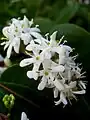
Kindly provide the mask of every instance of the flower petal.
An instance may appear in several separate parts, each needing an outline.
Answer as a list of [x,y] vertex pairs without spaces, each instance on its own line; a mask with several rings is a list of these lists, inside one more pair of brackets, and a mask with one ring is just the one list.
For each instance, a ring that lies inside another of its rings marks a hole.
[[8,46],[9,46],[10,42],[6,42],[6,46],[5,44],[4,49],[5,51]]
[[41,44],[41,39],[34,39],[34,41],[40,44]]
[[54,98],[57,98],[58,96],[58,89],[56,87],[54,90]]
[[60,97],[60,98],[65,106],[66,104],[67,106],[67,101],[65,95],[64,96],[63,92],[61,92]]
[[32,78],[36,80],[38,79],[38,73],[35,71],[29,71],[28,70],[27,75],[30,79]]
[[55,102],[55,105],[59,105],[61,102],[65,105],[67,105],[67,101],[65,96],[61,91],[60,96],[60,100]]
[[82,91],[72,91],[72,93],[77,94],[85,94],[87,92],[84,90],[80,90]]
[[85,83],[83,81],[79,81],[80,85],[85,89],[86,89]]
[[2,42],[0,45],[2,45],[2,46],[6,44],[6,42]]
[[7,57],[10,58],[12,50],[12,45],[11,43],[7,50]]
[[51,41],[50,39],[50,46],[56,46],[57,45],[56,38],[57,31],[55,31],[50,37]]
[[71,89],[72,88],[75,88],[76,86],[76,81],[72,82],[72,80],[69,85]]
[[38,86],[38,90],[42,90],[46,87],[47,79],[46,77],[43,77],[41,82],[40,82]]
[[65,69],[65,67],[61,65],[58,66],[50,68],[52,69],[52,72],[63,72]]
[[30,32],[31,35],[36,38],[41,39],[43,37],[38,33],[34,32]]
[[27,120],[27,114],[26,116],[25,112],[22,112],[21,116],[21,120]]
[[29,33],[23,33],[21,34],[21,38],[24,42],[24,45],[28,45],[26,44],[30,43],[30,41],[34,38],[31,37]]
[[40,66],[40,65],[39,61],[38,63],[34,63],[33,70],[34,71],[38,71]]
[[9,31],[8,33],[9,27],[4,27],[2,30],[3,35],[8,38],[9,36]]
[[30,28],[30,31],[33,32],[40,32],[40,29],[36,27],[32,28]]
[[57,89],[61,91],[62,90],[64,90],[64,85],[58,80],[56,78],[54,82],[53,80],[53,82]]
[[16,37],[12,40],[15,41],[13,43],[14,49],[16,53],[19,53],[20,43],[20,38]]
[[29,27],[29,21],[27,17],[25,16],[24,15],[23,23],[25,28]]
[[23,67],[27,66],[33,63],[34,62],[33,58],[28,58],[26,59],[25,59],[20,62],[20,66]]

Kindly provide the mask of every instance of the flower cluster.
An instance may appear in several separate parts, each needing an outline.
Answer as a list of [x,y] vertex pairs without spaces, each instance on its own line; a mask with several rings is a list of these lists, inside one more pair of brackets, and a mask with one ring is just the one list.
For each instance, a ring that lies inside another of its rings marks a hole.
[[30,57],[26,58],[20,62],[20,66],[23,67],[30,65],[32,65],[32,67],[28,72],[27,70],[27,75],[30,79],[39,80],[40,82],[38,86],[38,90],[42,90],[45,88],[53,88],[54,98],[59,98],[59,100],[57,101],[55,101],[55,105],[62,103],[64,104],[64,106],[68,104],[68,100],[71,103],[72,98],[76,99],[75,93],[76,94],[85,94],[86,88],[86,82],[81,79],[85,77],[84,75],[85,73],[86,72],[82,73],[82,69],[80,69],[79,64],[76,63],[75,60],[77,56],[73,56],[69,53],[73,52],[73,48],[72,48],[64,43],[68,42],[65,40],[63,40],[64,36],[58,41],[59,40],[56,40],[57,31],[55,31],[49,38],[47,33],[43,38],[41,34],[37,24],[34,28],[33,25],[33,20],[30,21],[24,16],[23,20],[13,18],[11,21],[12,21],[9,26],[3,28],[3,30],[2,30],[6,40],[6,42],[4,42],[1,44],[6,46],[4,46],[4,50],[7,49],[7,57],[10,58],[13,49],[16,53],[19,53],[20,49],[20,46],[23,44],[26,48],[27,49],[23,50],[25,54],[26,54]]
[[[39,38],[37,39],[41,38],[40,31],[38,27],[38,25],[37,25],[34,27],[32,27],[33,23],[33,18],[30,22],[26,17],[25,15],[23,19],[23,20],[13,18],[11,21],[12,22],[8,25],[10,26],[4,27],[2,31],[4,36],[6,37],[2,39],[4,39],[7,41],[5,42],[4,42],[0,45],[5,45],[4,48],[5,51],[7,48],[7,57],[10,58],[12,50],[15,49],[13,50],[17,53],[19,53],[20,49],[20,43],[25,44],[23,45],[28,45],[26,44],[30,43],[30,41],[36,38]],[[21,42],[22,41],[24,42]]]
[[[84,81],[80,80],[85,77],[84,75],[85,71],[84,73],[80,72],[83,71],[79,68],[79,64],[77,64],[76,65],[75,60],[77,56],[71,56],[70,53],[74,51],[73,50],[70,46],[66,45],[65,44],[66,41],[62,42],[64,36],[59,40],[61,41],[57,41],[56,38],[57,31],[56,31],[50,36],[50,40],[48,37],[48,35],[46,35],[46,38],[44,38],[36,39],[35,41],[31,40],[29,45],[26,46],[26,53],[31,57],[25,59],[20,62],[20,66],[23,67],[27,66],[32,64],[33,66],[31,70],[29,71],[27,71],[27,76],[31,79],[40,80],[40,82],[38,86],[38,90],[42,90],[46,87],[47,88],[53,88],[54,98],[60,97],[58,101],[55,101],[55,105],[62,103],[64,104],[64,106],[68,104],[68,100],[71,103],[72,98],[76,98],[75,94],[85,94],[86,84]],[[38,79],[39,78],[41,79]]]

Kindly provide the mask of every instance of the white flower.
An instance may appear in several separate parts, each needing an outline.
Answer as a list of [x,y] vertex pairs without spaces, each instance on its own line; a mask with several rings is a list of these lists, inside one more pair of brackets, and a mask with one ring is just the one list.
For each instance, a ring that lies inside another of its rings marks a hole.
[[4,48],[4,50],[7,49],[7,57],[10,58],[12,51],[13,48],[16,53],[19,53],[21,40],[22,40],[24,45],[25,45],[29,44],[31,40],[37,39],[41,39],[42,37],[40,34],[40,29],[36,27],[32,27],[33,21],[34,20],[29,21],[26,17],[25,15],[23,20],[13,18],[12,21],[12,22],[8,27],[4,27],[2,31],[4,36],[7,38],[4,38],[8,40],[7,41],[2,43],[1,45],[5,45]]
[[[75,63],[75,60],[77,56],[70,56],[70,53],[73,52],[73,48],[67,45],[65,45],[66,40],[61,44],[62,41],[64,36],[60,39],[60,42],[57,42],[56,39],[56,35],[57,31],[50,36],[50,40],[49,41],[47,34],[46,36],[46,40],[45,38],[37,39],[32,40],[28,46],[27,45],[26,50],[32,52],[30,53],[27,52],[27,54],[32,58],[29,58],[25,59],[20,62],[20,66],[23,67],[28,65],[33,64],[33,66],[31,70],[27,72],[27,76],[36,80],[39,80],[40,82],[38,86],[38,90],[42,90],[46,87],[49,88],[53,88],[54,96],[54,98],[57,98],[59,95],[60,99],[57,101],[55,101],[55,105],[59,105],[61,102],[65,105],[64,106],[68,104],[68,100],[69,101],[71,105],[71,102],[72,98],[76,99],[76,94],[85,94],[86,90],[86,85],[85,81],[80,80],[83,78],[85,78],[85,72],[82,73],[82,69],[80,69],[78,64]],[[37,79],[40,78],[42,79]]]
[[46,87],[52,88],[53,86],[53,81],[57,75],[58,70],[59,72],[63,72],[64,71],[64,67],[62,65],[60,66],[56,66],[58,65],[50,60],[46,60],[42,63],[43,65],[43,70],[40,70],[39,72],[39,76],[42,76],[40,84],[38,85],[38,89],[41,90],[42,90]]
[[22,112],[21,116],[21,120],[29,120],[27,117],[26,113],[24,112]]
[[[31,56],[31,58],[28,58],[21,61],[20,64],[21,67],[24,67],[30,65],[30,64],[33,64],[33,68],[32,71],[29,71],[27,72],[27,75],[29,78],[34,78],[36,81],[38,77],[38,73],[36,73],[38,71],[41,64],[45,58],[44,58],[44,54],[45,52],[42,52],[39,54],[39,51],[36,49],[36,47],[34,49],[32,45],[31,47],[29,46],[31,49],[33,49],[33,55],[29,54]],[[28,49],[28,48],[27,48]],[[35,73],[36,73],[36,74]]]
[[[85,94],[85,90],[79,90],[81,91],[75,90],[73,90],[77,88],[76,83],[76,81],[72,82],[67,85],[68,84],[58,84],[58,83],[57,81],[56,88],[54,90],[54,96],[55,98],[59,96],[56,96],[57,92],[58,92],[59,95],[60,93],[60,99],[57,101],[55,101],[55,105],[59,105],[61,102],[65,105],[63,106],[67,105],[68,101],[67,103],[67,99],[68,99],[71,105],[71,101],[69,100],[73,100],[71,99],[73,98],[77,100],[75,95],[73,94]],[[57,90],[58,91],[56,91],[56,90]]]

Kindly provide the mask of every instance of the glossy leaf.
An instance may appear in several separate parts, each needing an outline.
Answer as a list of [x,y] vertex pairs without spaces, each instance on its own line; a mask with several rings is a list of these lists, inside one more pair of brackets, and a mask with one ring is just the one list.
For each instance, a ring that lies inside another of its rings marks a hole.
[[79,4],[77,2],[73,2],[73,4],[68,5],[62,9],[58,15],[58,18],[56,19],[56,23],[60,23],[60,24],[69,22],[70,21],[72,17],[74,17],[79,8]]

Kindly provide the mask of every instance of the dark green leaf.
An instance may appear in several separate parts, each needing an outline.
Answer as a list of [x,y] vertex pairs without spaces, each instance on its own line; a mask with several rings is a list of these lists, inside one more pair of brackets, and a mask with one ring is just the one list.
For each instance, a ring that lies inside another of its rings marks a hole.
[[36,25],[37,24],[38,24],[40,28],[41,32],[45,34],[46,33],[51,29],[54,24],[54,22],[47,18],[37,18],[34,20]]
[[56,23],[60,23],[60,24],[69,22],[71,18],[75,15],[79,8],[79,4],[77,2],[73,2],[73,4],[70,4],[68,5],[60,11],[60,12],[57,19],[56,18]]

